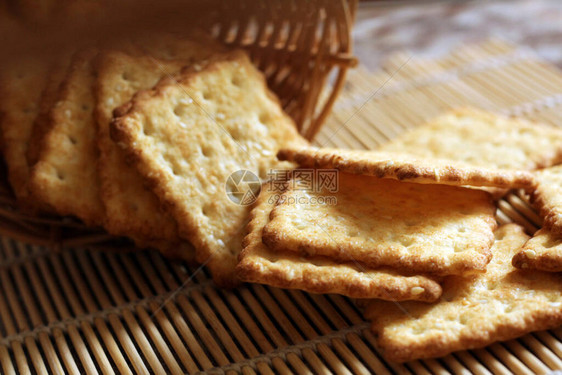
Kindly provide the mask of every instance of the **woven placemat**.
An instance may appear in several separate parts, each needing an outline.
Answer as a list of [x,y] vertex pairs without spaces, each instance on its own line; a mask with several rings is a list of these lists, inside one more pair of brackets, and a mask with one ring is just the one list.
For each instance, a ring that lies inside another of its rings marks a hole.
[[[57,252],[2,238],[0,251],[0,373],[185,373],[207,372],[212,373],[379,373],[543,373],[562,367],[562,329],[540,332],[478,350],[453,353],[443,358],[399,364],[385,362],[377,352],[372,334],[352,300],[336,295],[317,295],[250,284],[230,291],[215,288],[206,272],[182,263],[167,261],[155,252],[123,253],[69,249]],[[468,105],[562,125],[562,73],[535,58],[530,51],[499,41],[492,41],[462,48],[438,59],[420,60],[404,54],[393,56],[379,72],[370,73],[360,67],[349,74],[348,81],[331,117],[316,139],[316,145],[352,148],[373,148],[405,130],[450,108]],[[515,192],[499,202],[498,218],[502,223],[514,221],[523,225],[532,234],[541,224],[523,192]]]

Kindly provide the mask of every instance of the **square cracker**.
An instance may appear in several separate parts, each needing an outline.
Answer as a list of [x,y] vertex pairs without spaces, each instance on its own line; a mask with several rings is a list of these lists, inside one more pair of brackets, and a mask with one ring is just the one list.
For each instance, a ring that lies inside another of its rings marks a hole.
[[372,329],[377,336],[377,342],[386,358],[393,361],[407,361],[419,358],[439,357],[454,351],[484,347],[494,342],[512,339],[529,332],[557,327],[562,323],[562,275],[532,271],[516,270],[511,266],[511,259],[528,238],[521,227],[515,224],[506,224],[496,231],[496,241],[493,248],[494,256],[485,273],[474,275],[469,277],[451,276],[443,281],[443,293],[439,302],[435,304],[424,304],[412,301],[396,304],[380,301],[372,301],[365,314],[368,319],[372,320]]
[[389,266],[402,272],[417,272],[443,275],[450,274],[461,274],[476,270],[484,270],[492,255],[490,249],[494,239],[493,232],[496,226],[495,209],[489,194],[479,190],[443,185],[432,185],[401,182],[395,180],[350,174],[339,172],[339,188],[334,192],[314,186],[305,186],[299,180],[290,182],[290,189],[282,195],[278,205],[272,210],[271,221],[264,227],[263,240],[274,251],[290,251],[307,255],[323,255],[339,261],[356,261],[371,267]]
[[562,237],[555,235],[546,228],[542,228],[533,235],[533,236],[513,258],[512,263],[514,267],[521,269],[533,269],[550,272],[562,272]]
[[31,137],[34,122],[39,112],[39,101],[43,90],[47,82],[47,77],[50,67],[50,63],[47,59],[35,58],[23,60],[3,67],[0,78],[0,127],[4,158],[8,169],[8,178],[19,204],[24,208],[33,209],[35,205],[31,201],[28,184],[30,168],[26,155],[29,141]]
[[526,171],[550,166],[562,161],[562,130],[551,126],[535,123],[521,119],[510,118],[474,109],[465,108],[451,111],[405,133],[377,150],[387,152],[404,152],[419,157],[445,159],[461,161],[471,165],[502,170],[517,170]]
[[41,144],[52,123],[49,116],[52,108],[57,100],[59,93],[60,86],[66,76],[68,70],[72,55],[66,53],[62,53],[52,66],[47,75],[47,82],[39,101],[38,113],[33,125],[32,133],[29,142],[27,153],[27,161],[32,168],[38,160],[40,151],[42,147]]
[[164,79],[152,90],[138,93],[131,102],[119,110],[121,116],[114,119],[111,130],[114,139],[129,155],[139,171],[152,186],[157,195],[166,205],[178,223],[180,235],[194,243],[198,262],[207,263],[218,285],[232,285],[237,282],[233,273],[249,211],[249,207],[232,202],[224,189],[229,175],[240,170],[247,170],[264,179],[270,168],[282,167],[275,156],[280,147],[307,143],[297,132],[293,122],[282,110],[278,100],[267,88],[264,77],[251,63],[244,52],[235,51],[210,60],[207,64],[189,69],[173,79]]
[[94,48],[75,53],[64,80],[60,87],[55,105],[51,109],[49,116],[50,126],[44,137],[37,162],[32,170],[29,183],[32,194],[40,201],[46,204],[59,214],[76,216],[89,225],[101,225],[104,213],[99,194],[99,181],[95,167],[98,153],[95,141],[96,135],[94,117],[95,98],[93,92],[95,73],[92,61],[98,53]]
[[536,177],[537,185],[535,189],[531,194],[531,200],[543,219],[543,228],[535,233],[533,237],[525,244],[521,252],[515,255],[513,259],[513,265],[518,268],[527,269],[535,269],[552,272],[562,272],[562,201],[561,197],[562,191],[562,166],[549,167],[536,172]]
[[540,214],[543,219],[543,224],[554,236],[562,236],[562,166],[549,167],[536,172],[535,175],[536,185],[535,189],[531,194],[531,200],[534,206],[538,209]]
[[275,287],[299,289],[314,293],[336,293],[355,298],[377,298],[394,301],[415,300],[430,302],[434,301],[441,295],[441,286],[434,280],[424,276],[404,276],[391,269],[367,269],[357,262],[339,263],[325,257],[312,257],[306,258],[291,252],[271,251],[262,241],[262,232],[264,227],[269,221],[269,215],[274,206],[278,192],[269,189],[264,185],[250,215],[250,221],[247,228],[248,233],[243,242],[243,247],[236,270],[237,275],[242,281],[267,284]]
[[375,176],[381,178],[388,178],[419,183],[480,186],[489,186],[507,188],[529,188],[533,186],[534,182],[532,172],[481,167],[468,164],[460,161],[419,157],[405,153],[369,151],[365,150],[350,150],[307,147],[298,149],[283,149],[278,154],[279,159],[297,162],[301,167],[334,168],[349,173]]
[[[176,224],[173,218],[162,210],[158,199],[153,192],[145,187],[143,179],[135,168],[127,165],[123,151],[110,139],[109,127],[112,117],[113,110],[129,101],[137,91],[152,88],[160,79],[178,73],[183,67],[206,58],[221,48],[215,42],[207,41],[205,45],[186,38],[178,38],[168,34],[147,37],[138,42],[141,49],[149,51],[151,55],[131,55],[116,51],[105,51],[97,61],[98,75],[96,86],[96,120],[98,132],[97,142],[99,149],[98,171],[101,183],[101,196],[106,214],[103,226],[111,233],[115,235],[135,236],[146,241],[160,240],[177,242],[179,238]],[[175,56],[176,60],[166,60]]]

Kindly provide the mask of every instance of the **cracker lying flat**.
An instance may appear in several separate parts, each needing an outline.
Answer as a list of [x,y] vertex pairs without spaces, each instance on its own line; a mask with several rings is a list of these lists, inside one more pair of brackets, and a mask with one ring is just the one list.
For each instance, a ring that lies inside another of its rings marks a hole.
[[233,203],[226,194],[225,187],[229,175],[239,170],[248,170],[263,178],[269,169],[278,165],[275,155],[279,148],[293,144],[306,144],[295,129],[294,124],[282,110],[276,97],[267,89],[263,75],[254,67],[243,52],[236,51],[214,59],[204,66],[195,67],[184,72],[175,79],[164,79],[153,90],[141,92],[130,103],[119,110],[121,115],[112,122],[112,136],[128,153],[145,179],[150,182],[159,198],[165,203],[178,223],[181,236],[191,241],[197,250],[197,260],[209,265],[215,281],[221,285],[232,285],[236,280],[233,273],[249,211],[248,207]]
[[562,238],[552,234],[548,229],[542,228],[534,234],[534,235],[523,247],[520,252],[515,255],[512,262],[513,266],[522,269],[534,269],[551,272],[562,272]]
[[532,170],[549,166],[562,161],[562,130],[551,126],[538,124],[521,119],[514,119],[474,109],[460,109],[448,113],[412,130],[405,133],[379,149],[386,152],[404,152],[421,157],[445,159],[461,161],[477,166],[507,170]]
[[491,257],[490,248],[493,242],[493,231],[497,225],[494,218],[495,208],[488,193],[479,190],[441,185],[430,185],[400,182],[395,180],[340,173],[337,193],[325,189],[303,187],[303,181],[294,181],[272,212],[270,222],[264,229],[263,235],[264,241],[272,250],[290,251],[311,255],[322,255],[341,261],[358,261],[371,267],[388,266],[401,271],[443,274],[460,274],[474,270],[484,270]]
[[422,276],[404,276],[395,271],[389,269],[367,270],[361,265],[353,262],[345,263],[338,263],[324,257],[313,257],[305,258],[290,252],[271,251],[262,243],[262,232],[264,227],[269,221],[269,215],[274,206],[277,193],[264,186],[258,199],[250,215],[250,221],[247,228],[249,232],[243,242],[243,249],[239,257],[240,261],[236,268],[237,275],[243,281],[261,283],[283,288],[299,289],[314,293],[334,293],[341,294],[355,298],[378,298],[386,300],[402,301],[407,300],[434,301],[441,295],[441,287],[435,280]]
[[388,178],[419,183],[434,183],[454,185],[488,186],[508,188],[529,188],[533,186],[534,182],[532,172],[479,167],[471,165],[461,161],[418,157],[404,153],[338,149],[308,147],[299,149],[283,149],[278,154],[279,159],[293,161],[304,167],[333,168],[349,173],[369,175],[381,178]]
[[23,61],[3,67],[0,79],[0,107],[1,119],[0,126],[4,157],[8,170],[9,181],[20,205],[27,208],[33,206],[30,198],[28,186],[29,174],[29,166],[26,156],[34,122],[39,110],[39,100],[47,79],[47,74],[50,68],[50,63],[45,59],[36,58]]
[[97,50],[85,50],[75,55],[63,83],[60,88],[56,103],[50,112],[49,119],[51,123],[42,143],[38,161],[32,171],[30,178],[30,190],[41,201],[49,205],[60,215],[72,215],[82,219],[87,225],[100,225],[103,217],[103,208],[99,195],[99,181],[96,170],[97,152],[95,141],[96,134],[93,113],[95,102],[93,91],[95,76],[92,61],[97,54]]
[[515,338],[529,332],[556,327],[562,323],[562,275],[518,270],[514,269],[511,264],[511,258],[518,251],[528,238],[521,227],[515,224],[508,224],[496,230],[496,242],[493,248],[494,257],[485,273],[467,277],[452,276],[445,279],[443,286],[443,294],[439,303],[430,305],[416,302],[404,302],[398,306],[387,302],[373,301],[366,311],[366,317],[373,321],[372,328],[377,336],[378,344],[388,359],[396,361],[406,361],[418,358],[439,357],[454,351],[483,347],[494,342]]
[[548,228],[551,233],[558,236],[562,236],[562,166],[555,166],[557,167],[546,168],[535,173],[535,177],[537,184],[535,189],[531,195],[531,200],[538,210],[543,219],[543,223],[544,227]]

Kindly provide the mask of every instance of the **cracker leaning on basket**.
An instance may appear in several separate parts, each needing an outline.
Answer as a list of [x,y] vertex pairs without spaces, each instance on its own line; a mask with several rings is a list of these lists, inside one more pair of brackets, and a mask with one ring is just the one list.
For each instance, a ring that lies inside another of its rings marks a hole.
[[511,259],[529,237],[523,232],[523,228],[515,224],[507,224],[495,231],[496,239],[493,249],[494,256],[485,273],[466,277],[452,276],[446,278],[443,284],[443,295],[437,304],[427,304],[416,302],[405,302],[398,305],[381,301],[373,301],[367,309],[366,315],[372,322],[372,329],[376,333],[378,345],[389,360],[398,361],[407,361],[415,359],[442,356],[454,351],[482,347],[494,342],[515,338],[528,332],[558,327],[562,322],[562,275],[513,269]]
[[356,298],[377,298],[385,300],[401,301],[406,300],[434,301],[441,295],[441,287],[436,281],[428,277],[416,275],[412,276],[405,276],[390,268],[373,270],[369,269],[357,262],[352,261],[345,263],[338,262],[326,257],[304,257],[293,252],[274,251],[269,249],[262,241],[263,228],[267,225],[271,211],[275,205],[275,198],[279,193],[269,189],[264,185],[250,215],[247,234],[243,242],[243,249],[239,257],[240,261],[236,268],[237,275],[242,281],[260,283],[283,288],[299,289],[314,293],[336,293]]
[[48,74],[47,82],[40,99],[38,113],[33,125],[32,133],[29,142],[27,152],[27,161],[32,168],[38,160],[42,142],[45,135],[52,125],[49,119],[49,114],[56,101],[59,93],[59,89],[61,84],[65,78],[73,55],[69,53],[62,53],[52,65]]
[[[179,38],[172,35],[159,35],[139,41],[141,48],[149,51],[151,55],[134,56],[118,51],[109,51],[102,53],[97,63],[98,75],[96,86],[96,99],[97,144],[99,149],[98,171],[101,183],[101,198],[106,212],[104,226],[110,234],[133,237],[139,243],[147,242],[162,250],[162,246],[154,241],[164,241],[162,244],[169,248],[166,242],[179,243],[177,225],[171,215],[163,212],[158,199],[153,192],[146,188],[137,170],[127,164],[123,152],[110,138],[109,129],[113,110],[129,101],[137,91],[152,88],[161,78],[171,76],[177,73],[184,67],[208,57],[220,48],[209,41],[203,46],[204,38],[200,43],[187,38]],[[160,59],[166,57],[174,60]]]
[[[97,143],[99,156],[96,169],[100,179],[100,195],[105,211],[104,226],[110,234],[133,237],[139,246],[149,241],[162,240],[178,242],[177,226],[174,220],[162,211],[157,197],[145,187],[137,171],[126,164],[124,154],[110,138],[109,129],[113,109],[130,100],[136,91],[136,86],[140,89],[152,87],[160,78],[162,74],[156,60],[150,56],[131,56],[119,51],[108,51],[102,53],[96,64],[98,71],[97,81],[95,86],[96,104],[95,112],[97,129]],[[178,71],[184,64],[183,62],[163,63],[165,70]]]
[[92,62],[99,52],[95,49],[89,49],[76,53],[57,95],[56,101],[49,114],[49,129],[42,140],[37,162],[33,167],[29,180],[30,191],[37,200],[47,205],[60,215],[72,215],[78,217],[88,225],[101,225],[104,215],[103,207],[100,199],[99,180],[95,167],[97,160],[96,134],[94,116],[95,99],[93,91],[95,80],[95,70]]
[[275,155],[280,148],[292,145],[305,145],[306,141],[300,137],[292,121],[282,110],[277,99],[267,88],[264,77],[252,64],[242,51],[234,52],[216,57],[203,66],[188,69],[173,79],[164,79],[154,89],[138,93],[131,102],[120,109],[112,124],[112,136],[131,158],[137,168],[172,214],[178,223],[180,235],[195,244],[198,261],[208,265],[218,285],[232,285],[237,283],[233,273],[241,247],[241,242],[249,211],[248,207],[231,202],[223,189],[230,174],[239,170],[249,170],[262,178],[272,168],[279,168],[283,165],[277,161]]
[[42,92],[47,82],[47,75],[50,69],[51,63],[44,59],[35,59],[21,62],[15,62],[11,65],[4,67],[0,77],[0,126],[3,154],[8,170],[8,179],[20,207],[33,210],[37,207],[31,200],[28,185],[30,167],[26,155],[35,119],[39,112],[39,103]]
[[[459,274],[485,269],[492,256],[490,251],[493,241],[493,231],[497,225],[494,217],[495,207],[488,193],[478,190],[442,185],[417,184],[373,177],[339,173],[339,185],[337,191],[298,188],[294,185],[283,194],[279,204],[272,211],[271,220],[265,227],[263,233],[264,242],[273,250],[324,256],[340,261],[357,261],[367,266],[374,267],[388,266],[401,271],[430,273],[442,275]],[[326,204],[332,197],[338,200],[336,204]]]

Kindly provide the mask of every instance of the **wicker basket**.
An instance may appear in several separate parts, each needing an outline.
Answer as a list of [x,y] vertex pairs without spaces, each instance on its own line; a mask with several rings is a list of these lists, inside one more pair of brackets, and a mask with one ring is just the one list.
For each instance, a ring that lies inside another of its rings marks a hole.
[[[312,0],[308,1],[266,0],[254,0],[234,1],[224,0],[196,1],[178,1],[156,2],[138,1],[132,4],[125,1],[81,8],[30,7],[27,1],[16,2],[11,10],[15,19],[25,20],[18,36],[7,41],[5,45],[6,55],[23,55],[33,50],[33,59],[60,48],[68,48],[68,44],[87,44],[100,39],[114,39],[119,35],[165,29],[176,31],[196,27],[206,29],[217,39],[226,45],[246,49],[254,62],[267,76],[269,86],[280,97],[283,107],[294,119],[301,133],[309,139],[313,138],[320,128],[343,85],[347,69],[358,62],[351,54],[351,30],[357,4],[357,0]],[[37,245],[70,246],[121,245],[122,241],[112,237],[99,228],[88,228],[72,218],[48,217],[35,217],[19,210],[5,177],[0,185],[0,234]]]

